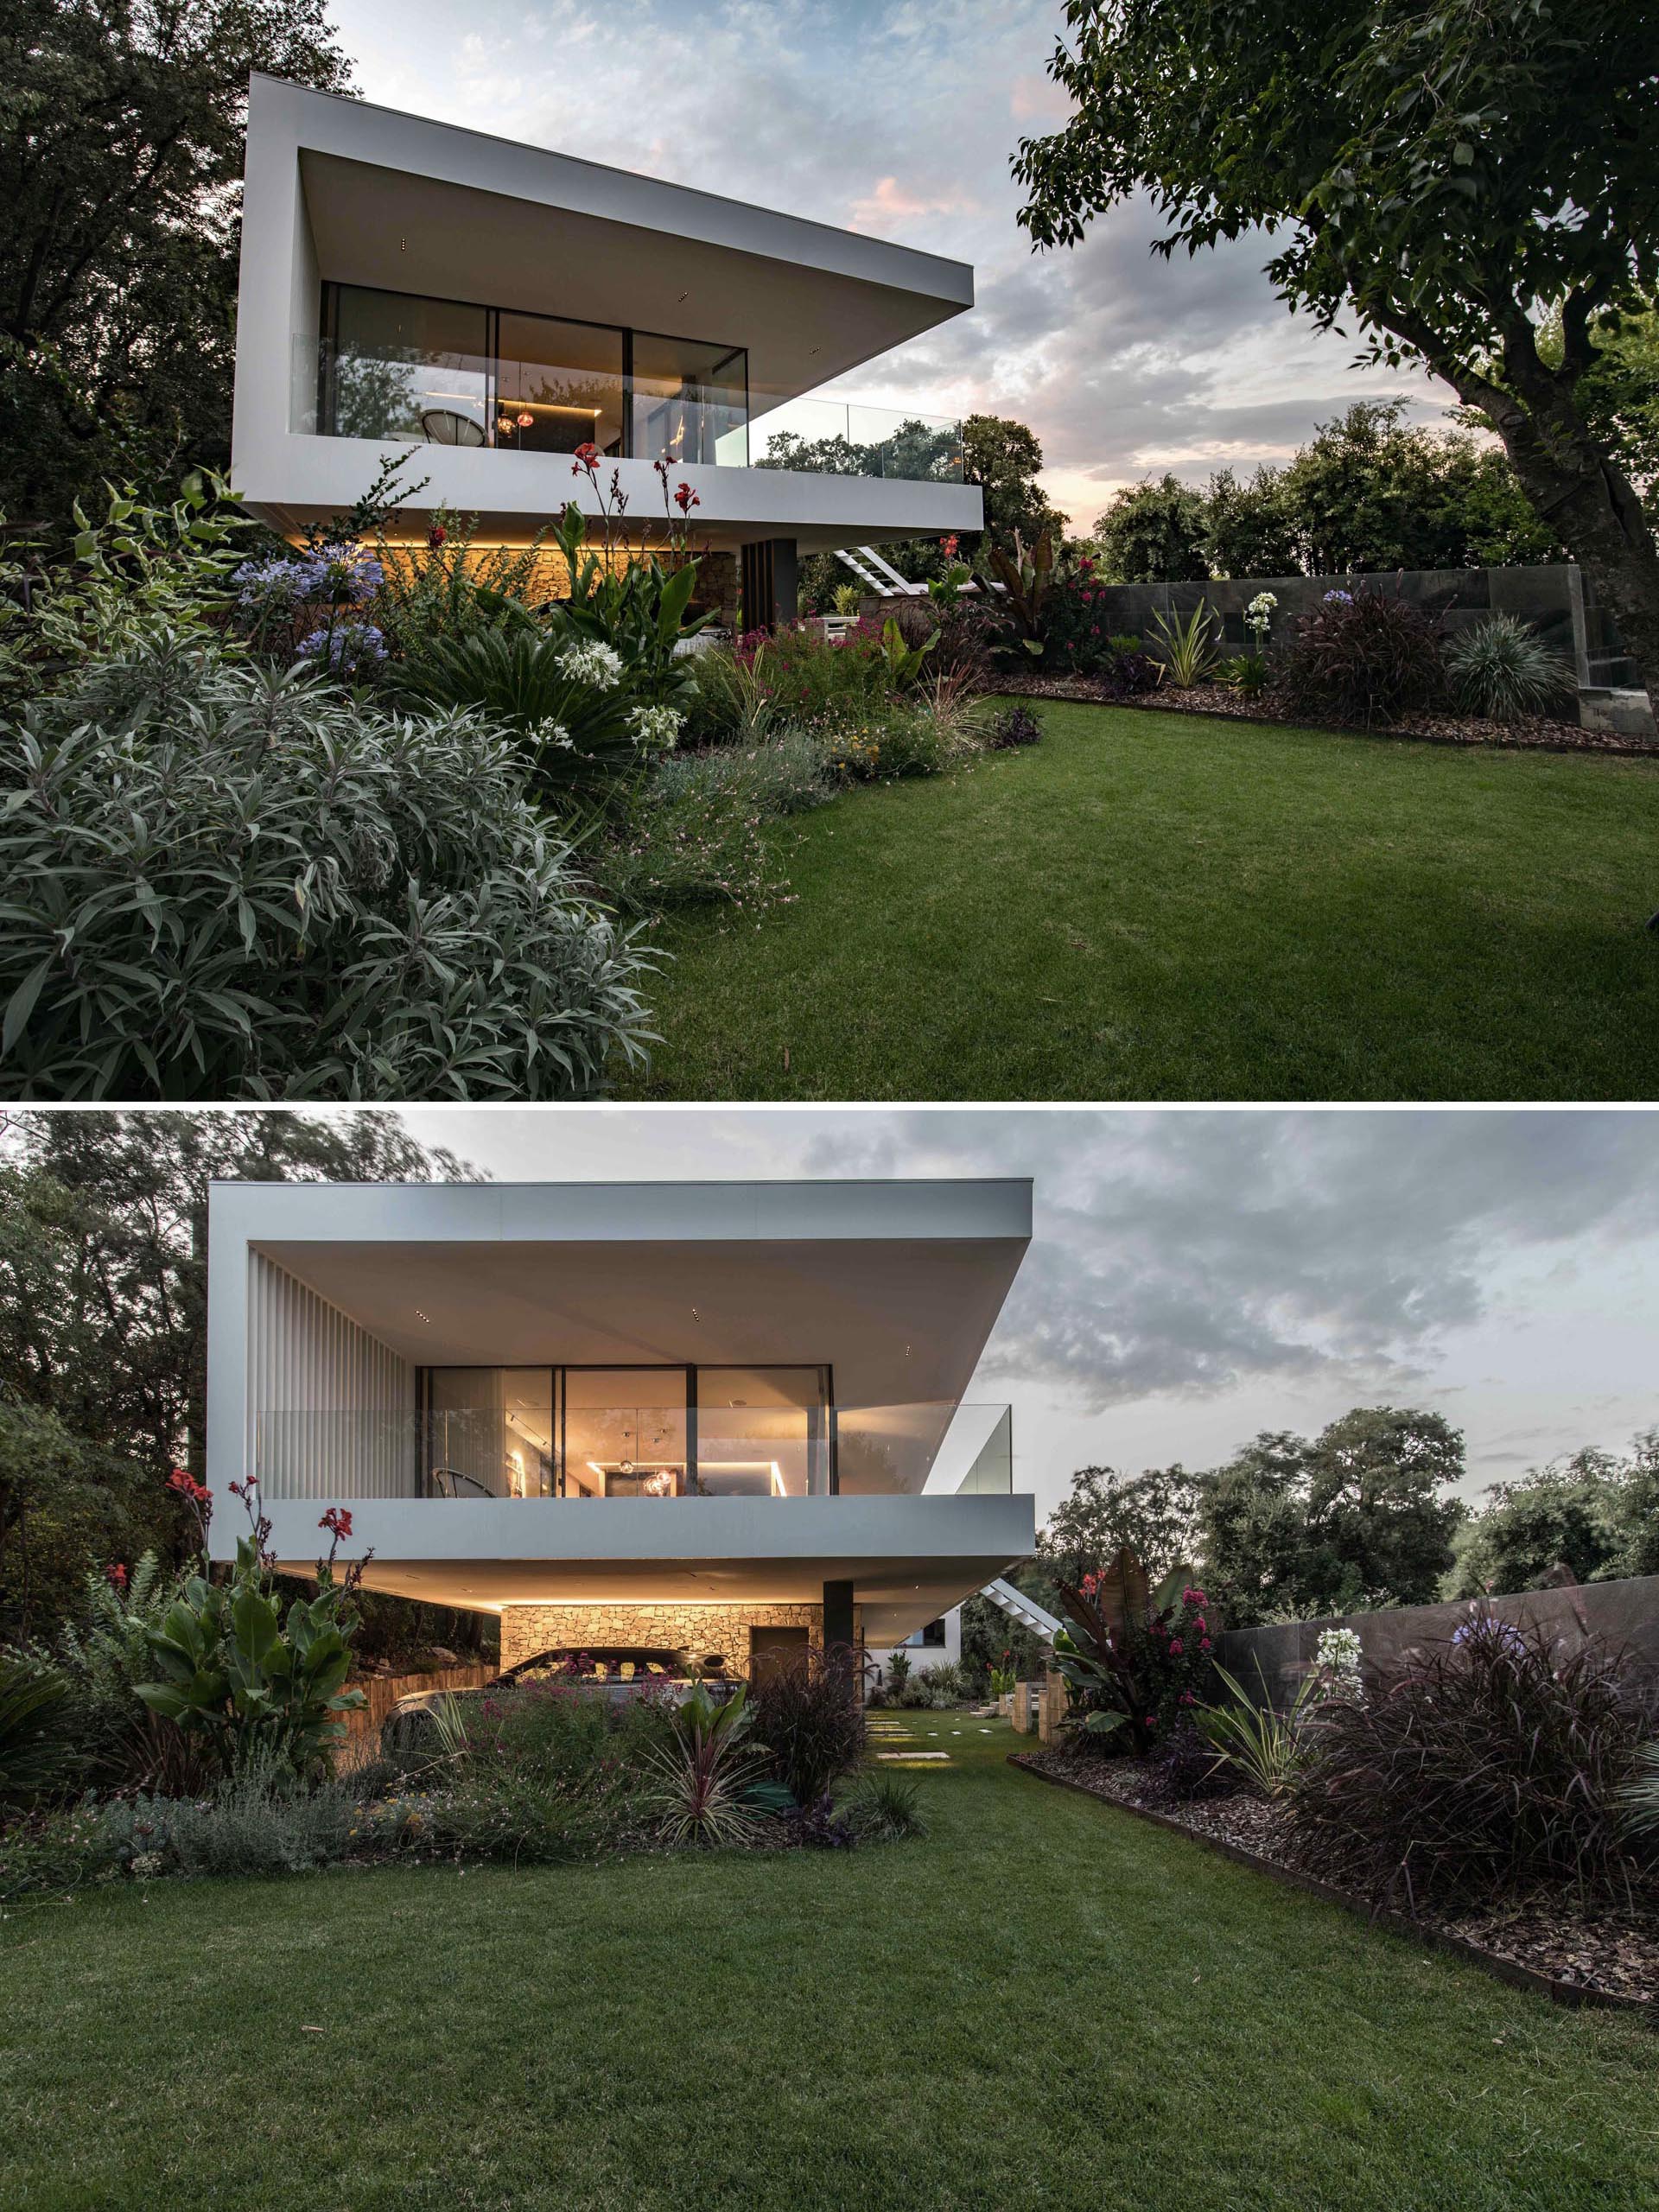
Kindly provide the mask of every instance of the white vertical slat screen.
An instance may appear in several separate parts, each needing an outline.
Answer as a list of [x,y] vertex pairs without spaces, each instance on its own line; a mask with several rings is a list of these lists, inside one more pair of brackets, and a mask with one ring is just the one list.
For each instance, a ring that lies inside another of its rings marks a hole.
[[413,1496],[418,1493],[414,1370],[410,1364],[324,1298],[257,1251],[250,1253],[247,1459],[268,1497],[335,1500]]

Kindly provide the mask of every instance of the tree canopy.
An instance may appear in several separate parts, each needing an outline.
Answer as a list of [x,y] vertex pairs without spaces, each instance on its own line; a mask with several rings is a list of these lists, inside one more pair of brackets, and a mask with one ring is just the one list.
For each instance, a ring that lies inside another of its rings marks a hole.
[[[1315,0],[1066,1],[1069,43],[1057,45],[1048,73],[1073,104],[1063,129],[1021,142],[1013,168],[1028,194],[1020,219],[1039,247],[1076,244],[1096,215],[1146,194],[1166,224],[1156,251],[1192,252],[1259,230],[1272,239],[1266,272],[1284,302],[1327,328],[1357,327],[1368,359],[1424,365],[1493,425],[1538,516],[1584,566],[1639,663],[1659,671],[1659,550],[1636,487],[1582,389],[1598,360],[1597,335],[1649,306],[1659,274],[1659,15],[1624,0],[1391,0],[1344,10]],[[1548,308],[1559,317],[1559,347],[1544,335]]]
[[1357,402],[1325,423],[1284,467],[1260,467],[1247,482],[1229,467],[1215,472],[1202,492],[1168,475],[1121,490],[1093,526],[1103,576],[1124,583],[1205,578],[1335,574],[1529,563],[1561,558],[1561,548],[1535,515],[1503,452],[1460,431],[1440,433],[1406,423],[1403,402]]
[[228,467],[240,198],[249,73],[257,70],[334,92],[349,90],[349,67],[327,24],[325,0],[10,0],[0,28],[0,505],[14,527],[61,531],[74,498],[91,499],[103,479],[140,480],[155,497],[193,466]]
[[1073,1474],[1070,1493],[1052,1511],[1039,1536],[1039,1559],[1071,1584],[1107,1567],[1126,1543],[1138,1555],[1154,1586],[1176,1567],[1194,1560],[1198,1539],[1202,1478],[1189,1475],[1179,1464],[1129,1478],[1104,1465],[1087,1466]]
[[175,1554],[188,1540],[180,1506],[162,1488],[169,1468],[185,1464],[200,1478],[205,1428],[207,1188],[211,1179],[329,1181],[448,1179],[466,1172],[452,1155],[419,1147],[391,1114],[367,1111],[337,1119],[274,1112],[23,1115],[10,1117],[0,1166],[0,1630],[77,1589],[86,1569],[149,1546]]
[[1491,1486],[1487,1503],[1459,1532],[1448,1592],[1460,1598],[1511,1592],[1537,1586],[1553,1570],[1564,1566],[1580,1583],[1659,1572],[1659,1427],[1638,1434],[1626,1459],[1591,1447],[1534,1469],[1516,1481]]

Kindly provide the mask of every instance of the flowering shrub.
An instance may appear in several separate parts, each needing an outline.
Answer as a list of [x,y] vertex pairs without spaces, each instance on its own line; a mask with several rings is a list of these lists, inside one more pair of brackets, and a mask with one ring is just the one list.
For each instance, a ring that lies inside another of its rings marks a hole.
[[1186,1586],[1176,1604],[1148,1615],[1129,1636],[1129,1656],[1141,1686],[1147,1724],[1161,1738],[1179,1719],[1190,1718],[1204,1699],[1212,1669],[1213,1640],[1210,1633],[1209,1601],[1202,1588]]
[[560,1096],[593,1090],[615,1053],[642,1058],[644,955],[579,891],[569,859],[534,813],[515,740],[459,713],[397,715],[353,701],[306,671],[271,672],[194,646],[179,667],[150,652],[88,673],[83,691],[32,703],[16,734],[10,804],[0,821],[0,871],[9,882],[10,923],[0,937],[0,1089],[41,1096]]
[[1045,676],[1091,676],[1107,672],[1114,658],[1110,639],[1108,589],[1097,582],[1092,564],[1085,560],[1077,570],[1052,578],[1041,603],[1041,665]]

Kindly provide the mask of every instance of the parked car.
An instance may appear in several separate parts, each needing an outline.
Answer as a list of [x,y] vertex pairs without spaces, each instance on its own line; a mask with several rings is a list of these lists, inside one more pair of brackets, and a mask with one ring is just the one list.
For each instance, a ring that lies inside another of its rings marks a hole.
[[418,1743],[434,1707],[447,1699],[461,1704],[528,1683],[561,1681],[581,1685],[584,1690],[619,1701],[647,1690],[680,1702],[698,1685],[719,1700],[729,1696],[739,1685],[719,1653],[699,1655],[668,1648],[619,1646],[583,1649],[552,1648],[523,1659],[478,1688],[435,1688],[409,1694],[397,1701],[383,1723],[382,1743],[389,1751],[407,1751]]

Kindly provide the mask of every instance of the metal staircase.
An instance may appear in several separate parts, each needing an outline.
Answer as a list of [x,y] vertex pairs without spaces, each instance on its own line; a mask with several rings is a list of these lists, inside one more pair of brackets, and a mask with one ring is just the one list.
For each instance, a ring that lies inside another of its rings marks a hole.
[[1021,1626],[1050,1644],[1065,1624],[1003,1579],[998,1577],[982,1587],[979,1594],[996,1605]]

